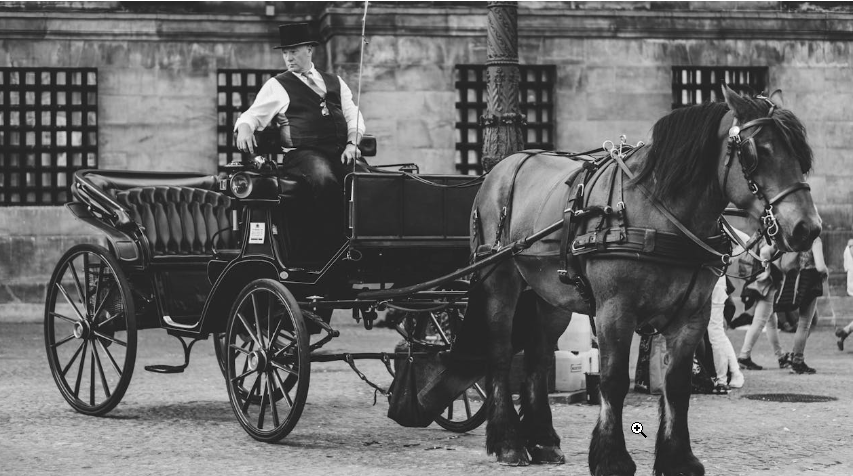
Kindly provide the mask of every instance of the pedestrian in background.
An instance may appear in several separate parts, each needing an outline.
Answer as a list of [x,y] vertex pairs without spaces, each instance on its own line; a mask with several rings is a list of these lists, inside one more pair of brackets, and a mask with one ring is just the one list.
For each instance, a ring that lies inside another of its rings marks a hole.
[[[781,272],[773,263],[767,263],[763,272],[748,286],[754,293],[756,300],[755,309],[752,322],[747,332],[738,358],[738,362],[742,368],[749,370],[762,370],[763,367],[755,363],[751,358],[751,353],[760,335],[762,329],[764,329],[775,354],[780,368],[790,367],[790,358],[788,354],[783,354],[777,330],[777,317],[773,309],[773,300],[781,280]],[[764,244],[760,251],[761,260],[768,260],[772,256],[774,248],[770,245]]]
[[805,364],[804,357],[804,352],[807,340],[810,334],[812,323],[817,314],[817,297],[823,295],[823,283],[827,278],[829,272],[825,263],[821,239],[817,237],[814,241],[810,250],[797,253],[793,265],[798,267],[795,285],[797,289],[799,304],[795,310],[799,315],[798,323],[791,355],[791,372],[798,374],[813,374],[817,371]]

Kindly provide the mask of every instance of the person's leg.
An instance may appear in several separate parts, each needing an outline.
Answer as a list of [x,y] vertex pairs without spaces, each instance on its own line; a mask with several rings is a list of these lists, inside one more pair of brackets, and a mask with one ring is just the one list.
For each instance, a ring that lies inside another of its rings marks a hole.
[[763,298],[757,302],[753,320],[747,332],[739,355],[738,360],[742,367],[752,370],[760,370],[763,368],[751,361],[751,352],[768,320],[773,311],[772,306],[772,297],[774,294],[772,291],[768,293],[768,297]]
[[707,331],[713,357],[716,376],[718,382],[727,383],[727,373],[729,369],[728,355],[727,350],[732,347],[725,333],[723,324],[724,320],[724,304],[712,303],[710,319]]
[[853,332],[853,320],[848,325],[841,329],[836,329],[835,334],[837,338],[837,345],[840,351],[844,351],[844,342],[847,337]]
[[816,373],[814,369],[806,365],[804,361],[804,351],[808,337],[810,333],[812,321],[816,315],[817,307],[817,299],[813,299],[803,308],[801,308],[800,316],[792,350],[792,362],[791,364],[792,372],[800,374],[809,374]]

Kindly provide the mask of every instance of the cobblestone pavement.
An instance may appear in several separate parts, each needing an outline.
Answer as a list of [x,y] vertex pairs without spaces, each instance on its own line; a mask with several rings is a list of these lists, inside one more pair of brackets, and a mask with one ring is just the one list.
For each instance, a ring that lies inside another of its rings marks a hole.
[[[186,374],[158,375],[143,370],[143,365],[179,362],[179,344],[161,330],[140,332],[136,372],[123,402],[106,417],[96,418],[75,413],[62,399],[51,377],[44,353],[41,325],[31,323],[0,323],[0,474],[18,475],[51,474],[114,475],[118,470],[130,474],[248,474],[259,475],[289,472],[300,475],[505,474],[589,474],[586,462],[590,434],[597,415],[597,406],[554,404],[554,419],[568,463],[561,466],[510,468],[499,466],[484,451],[485,426],[461,436],[433,426],[425,429],[404,429],[385,417],[387,402],[372,406],[373,393],[343,362],[313,364],[308,402],[297,428],[279,444],[260,444],[246,435],[234,418],[210,342],[199,343]],[[690,420],[694,452],[702,460],[709,475],[853,475],[853,403],[853,343],[845,353],[837,351],[831,329],[821,328],[812,335],[807,350],[807,362],[819,371],[815,376],[798,376],[779,369],[748,372],[745,388],[727,396],[698,395],[692,398]],[[651,474],[657,426],[657,397],[631,392],[627,399],[624,418],[627,445],[640,474]],[[376,351],[393,349],[398,334],[385,328],[366,331],[347,319],[337,317],[333,323],[342,329],[342,337],[329,344],[329,350]],[[770,392],[828,395],[839,399],[828,403],[772,403],[745,399],[743,395]],[[391,381],[380,362],[363,364],[363,371],[385,386]],[[752,357],[760,364],[774,361],[763,336]],[[642,422],[647,438],[630,433],[630,422]],[[728,331],[737,349],[741,343],[744,331]],[[782,334],[783,346],[790,348],[792,334]]]

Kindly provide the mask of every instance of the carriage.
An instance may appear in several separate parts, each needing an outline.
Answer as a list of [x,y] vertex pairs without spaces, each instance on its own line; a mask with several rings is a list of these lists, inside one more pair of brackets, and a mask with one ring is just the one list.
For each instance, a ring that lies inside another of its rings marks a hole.
[[[346,361],[363,380],[375,386],[355,367],[358,359],[382,359],[391,374],[399,361],[448,352],[466,305],[466,271],[434,283],[430,281],[469,263],[469,211],[482,179],[468,176],[418,174],[413,164],[402,164],[399,171],[368,167],[347,175],[344,195],[348,212],[341,227],[347,238],[329,257],[313,247],[314,230],[304,226],[304,184],[277,173],[273,154],[250,161],[228,164],[226,177],[179,173],[84,170],[76,172],[72,189],[75,201],[66,206],[77,218],[104,232],[109,247],[86,244],[74,246],[62,256],[50,280],[46,300],[44,337],[51,371],[63,397],[75,410],[88,415],[105,415],[121,401],[134,371],[138,331],[160,328],[180,340],[185,358],[182,365],[151,365],[146,370],[164,373],[182,372],[189,363],[192,345],[211,336],[237,420],[252,437],[262,441],[279,441],[295,427],[306,401],[312,362]],[[389,352],[328,354],[319,350],[339,334],[330,319],[333,309],[346,309],[369,330],[382,309],[398,310],[394,322],[406,342]],[[450,431],[469,431],[485,421],[483,384],[475,382],[434,421]],[[388,289],[392,286],[417,285],[418,291]],[[365,145],[365,156],[375,152],[375,142]]]

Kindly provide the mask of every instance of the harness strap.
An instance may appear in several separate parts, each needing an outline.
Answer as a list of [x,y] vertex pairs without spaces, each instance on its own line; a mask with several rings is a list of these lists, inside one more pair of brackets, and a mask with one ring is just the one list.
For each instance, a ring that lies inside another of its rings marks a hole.
[[810,185],[805,182],[796,182],[780,192],[775,196],[771,199],[767,201],[769,205],[775,205],[785,197],[790,194],[795,192],[799,190],[810,190]]
[[[723,267],[730,264],[731,258],[730,254],[724,254],[719,252],[711,247],[692,232],[677,219],[653,193],[646,188],[643,184],[637,183],[636,186],[646,197],[655,208],[662,214],[680,231],[688,238],[710,254],[721,259],[721,263],[717,267]],[[634,179],[634,175],[621,158],[615,155],[614,158],[622,170],[630,179]]]
[[539,150],[527,150],[525,156],[516,166],[511,179],[508,193],[506,197],[505,205],[501,208],[499,221],[493,246],[495,251],[501,247],[501,239],[504,229],[510,230],[511,213],[514,190],[517,176],[521,168],[529,159],[543,151]]

